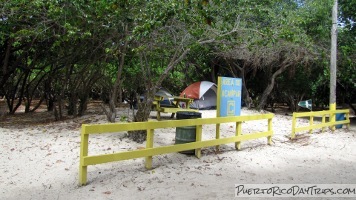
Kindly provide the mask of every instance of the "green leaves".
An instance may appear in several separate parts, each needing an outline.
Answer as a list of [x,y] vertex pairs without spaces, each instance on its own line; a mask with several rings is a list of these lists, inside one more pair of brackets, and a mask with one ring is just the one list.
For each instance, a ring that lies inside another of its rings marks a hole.
[[[0,44],[2,49],[1,60],[5,60],[5,50],[10,42],[10,64],[17,63],[22,67],[34,63],[39,66],[59,66],[63,67],[74,66],[80,68],[86,65],[99,67],[105,70],[110,83],[114,79],[120,56],[125,55],[124,74],[125,78],[124,84],[128,87],[139,79],[146,73],[150,80],[155,81],[166,72],[167,66],[176,65],[168,73],[166,83],[179,87],[174,84],[185,78],[190,80],[203,79],[196,71],[203,72],[208,77],[214,76],[210,63],[217,60],[220,66],[223,59],[228,58],[245,65],[268,71],[293,60],[297,64],[304,65],[305,60],[314,59],[313,64],[320,76],[324,76],[324,68],[328,66],[328,61],[331,19],[330,18],[332,0],[211,0],[207,1],[197,0],[149,0],[76,0],[70,1],[48,0],[4,0],[0,6]],[[352,85],[356,82],[354,76],[349,74],[355,74],[355,25],[351,25],[355,20],[355,0],[340,0],[341,19],[344,25],[339,32],[340,79],[344,85]],[[184,58],[175,63],[181,53],[188,51]],[[324,83],[314,81],[318,87]],[[149,84],[143,83],[140,88]],[[128,51],[123,51],[125,45]]]

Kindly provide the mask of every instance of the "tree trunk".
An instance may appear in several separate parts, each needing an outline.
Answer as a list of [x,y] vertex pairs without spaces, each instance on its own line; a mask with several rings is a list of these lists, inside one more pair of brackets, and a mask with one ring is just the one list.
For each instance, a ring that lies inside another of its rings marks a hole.
[[261,97],[261,99],[257,108],[259,110],[261,110],[266,106],[268,98],[274,87],[276,77],[285,71],[290,65],[291,64],[286,64],[281,67],[275,72],[274,73],[271,78],[270,82],[264,91]]
[[245,105],[249,108],[251,108],[252,104],[252,101],[247,88],[245,74],[245,69],[243,68],[241,68],[241,72],[242,84],[243,89],[242,91],[242,95],[245,102]]
[[1,104],[0,105],[0,121],[2,121],[5,117],[7,113],[6,105],[4,104],[5,105]]
[[286,96],[290,111],[294,112],[298,112],[300,108],[298,105],[298,101],[299,102],[304,98],[304,94],[300,94],[302,95],[296,95]]
[[57,100],[53,102],[53,111],[54,111],[53,113],[56,121],[62,120],[63,118],[63,103],[62,98],[63,100],[64,93],[65,92],[61,91],[61,94],[54,98]]
[[[139,122],[148,121],[148,117],[150,113],[151,109],[148,107],[147,103],[138,103],[139,107],[142,106],[145,108],[139,108],[135,116],[135,121],[141,121]],[[135,131],[129,131],[128,138],[138,143],[142,143],[145,141],[147,137],[146,130],[139,130]]]
[[[138,101],[138,109],[134,118],[134,121],[137,122],[141,122],[148,121],[149,116],[151,111],[153,101],[156,90],[152,87],[148,90],[146,98],[143,101],[143,102]],[[138,143],[141,143],[145,141],[147,137],[146,130],[140,130],[138,131],[130,131],[128,137],[129,138]]]
[[[245,102],[246,106],[249,108],[251,108],[252,104],[252,99],[250,97],[247,87],[245,75],[245,67],[247,66],[244,62],[244,66],[242,67],[241,67],[237,64],[234,61],[233,64],[240,72],[240,76],[242,80],[242,98]],[[236,78],[238,77],[237,72],[238,71],[234,68],[230,66],[230,72],[234,75],[232,76]]]
[[78,116],[83,116],[85,112],[87,109],[88,99],[88,95],[83,95],[85,96],[82,96],[78,99],[80,99],[79,104],[78,112]]
[[30,112],[30,108],[32,100],[29,96],[28,94],[24,101],[25,103],[25,113],[29,113]]
[[[143,102],[138,102],[138,110],[135,115],[134,120],[136,122],[143,122],[148,120],[150,114],[153,101],[156,92],[156,88],[162,84],[163,80],[167,77],[169,73],[178,63],[182,61],[190,50],[190,47],[182,52],[179,50],[177,50],[171,59],[170,62],[167,67],[156,82],[154,83],[153,83],[151,78],[149,78],[149,74],[146,74],[146,76],[142,78],[146,84],[145,83],[146,90],[146,94],[145,98]],[[141,143],[146,140],[146,131],[131,131],[133,132],[129,132],[129,138],[136,142]],[[141,56],[141,65],[143,69],[145,67],[143,66],[148,66],[147,73],[149,73],[149,67],[146,62],[144,64]],[[144,69],[141,71],[145,71]]]
[[47,101],[46,105],[47,103],[47,111],[53,111],[54,107],[54,99],[52,98],[48,98]]
[[[115,82],[113,87],[111,93],[109,101],[109,110],[104,110],[105,113],[109,122],[115,122],[116,114],[116,107],[119,89],[121,88],[120,86],[122,82],[121,78],[122,74],[122,72],[125,60],[127,46],[128,44],[127,40],[125,40],[120,57],[120,61],[117,73]],[[128,33],[128,27],[129,26],[125,25],[125,35],[129,34]],[[106,107],[102,106],[103,109],[106,109],[104,108]]]
[[77,92],[71,91],[73,92],[69,95],[71,95],[69,99],[68,105],[68,109],[67,111],[68,115],[77,116],[78,110],[77,112],[78,97],[76,93]]
[[351,104],[353,103],[350,103],[348,104],[353,111],[355,114],[356,112],[356,108]]
[[38,103],[36,104],[38,105],[33,106],[35,107],[28,112],[33,112],[38,109],[41,105],[45,98],[45,95],[42,95],[42,96]]
[[122,87],[124,79],[123,77],[120,81],[120,83],[118,87],[118,105],[122,103],[123,101],[123,94]]
[[65,89],[61,88],[60,94],[56,96],[53,97],[53,105],[55,120],[57,121],[63,119],[63,104],[64,94],[64,90]]

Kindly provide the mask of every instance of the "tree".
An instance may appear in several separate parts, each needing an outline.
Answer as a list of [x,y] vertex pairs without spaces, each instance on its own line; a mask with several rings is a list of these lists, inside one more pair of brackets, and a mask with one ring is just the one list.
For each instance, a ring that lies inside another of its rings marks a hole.
[[[235,32],[235,29],[214,32],[208,27],[214,23],[203,23],[207,17],[200,13],[201,9],[201,4],[192,2],[187,8],[185,3],[180,1],[171,0],[162,4],[162,1],[150,1],[141,9],[145,15],[136,22],[137,25],[133,31],[137,39],[135,51],[137,52],[137,56],[141,70],[145,92],[144,101],[139,103],[138,110],[135,116],[135,121],[147,121],[151,110],[152,104],[156,91],[173,70],[176,67],[184,60],[193,47],[214,43],[219,37],[222,38]],[[144,131],[129,133],[129,137],[136,141],[141,142],[145,140],[146,136]],[[222,9],[225,4],[219,2],[212,6],[204,4],[206,12]]]
[[340,104],[348,104],[356,113],[356,108],[352,105],[355,103],[356,95],[356,57],[356,38],[354,37],[356,32],[355,20],[356,18],[356,1],[348,0],[339,0],[339,9],[341,25],[338,30],[338,58],[337,91]]
[[[223,49],[219,54],[230,61],[232,61],[245,80],[246,73],[253,72],[255,75],[259,70],[269,79],[264,89],[259,98],[258,109],[262,109],[266,106],[268,98],[274,87],[277,78],[287,70],[291,70],[300,65],[309,65],[319,54],[313,49],[316,49],[312,39],[303,28],[301,24],[305,17],[298,12],[305,8],[300,8],[297,2],[291,1],[252,1],[250,2],[244,2],[246,7],[251,9],[245,9],[239,14],[240,23],[239,34],[232,38],[224,44]],[[247,103],[249,99],[249,94],[245,94]],[[244,91],[248,92],[247,87]]]

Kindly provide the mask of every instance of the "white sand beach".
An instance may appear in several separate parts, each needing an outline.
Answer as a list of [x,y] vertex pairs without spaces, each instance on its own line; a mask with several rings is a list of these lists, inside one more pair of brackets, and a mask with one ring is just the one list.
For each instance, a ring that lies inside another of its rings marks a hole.
[[[356,130],[354,124],[349,131],[344,127],[333,132],[328,129],[323,133],[319,130],[315,130],[313,134],[300,133],[297,140],[289,141],[292,123],[292,116],[283,114],[276,114],[273,120],[273,129],[274,133],[272,145],[267,145],[266,138],[242,142],[242,149],[238,151],[234,149],[234,144],[222,145],[220,152],[215,152],[214,147],[202,149],[202,158],[176,153],[153,156],[153,170],[146,170],[144,166],[144,158],[103,164],[88,167],[88,183],[84,186],[79,186],[78,176],[79,166],[80,128],[82,123],[105,123],[105,116],[100,112],[94,112],[82,117],[56,122],[52,121],[48,122],[41,121],[37,123],[29,122],[34,119],[43,117],[43,113],[33,113],[29,116],[22,114],[18,116],[7,116],[0,126],[0,199],[14,200],[31,199],[63,199],[67,200],[76,199],[233,199],[235,195],[235,184],[356,184]],[[125,138],[123,134],[104,134],[90,137],[89,154],[109,153],[136,149],[145,147],[145,143],[139,144]],[[169,145],[174,144],[175,129],[155,130],[154,146]],[[266,130],[268,125],[266,121],[245,122],[242,126],[242,132],[247,133]],[[215,138],[215,126],[203,126],[203,139]],[[224,124],[221,128],[222,136],[233,135],[235,129],[234,124]],[[201,111],[203,118],[216,117],[216,110]],[[261,114],[252,110],[242,109],[242,115]],[[128,116],[129,111],[123,108],[118,110],[121,116]],[[307,124],[309,120],[299,119],[298,124]],[[171,114],[163,114],[163,120],[168,120]],[[151,120],[155,120],[156,112],[151,112]]]

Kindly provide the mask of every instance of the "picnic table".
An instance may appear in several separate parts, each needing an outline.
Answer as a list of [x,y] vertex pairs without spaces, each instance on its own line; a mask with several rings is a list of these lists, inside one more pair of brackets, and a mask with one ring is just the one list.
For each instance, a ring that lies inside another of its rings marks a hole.
[[[170,105],[161,105],[160,103],[164,98],[160,96],[155,96],[155,98],[153,104],[154,110],[158,111],[157,112],[157,120],[161,120],[160,119],[161,112],[166,113],[172,113],[171,118],[173,118],[176,112],[181,111],[191,111],[196,112],[198,111],[194,109],[190,109],[190,105],[193,101],[193,99],[181,97],[173,97],[173,100],[172,100]],[[185,107],[180,106],[182,102]]]

